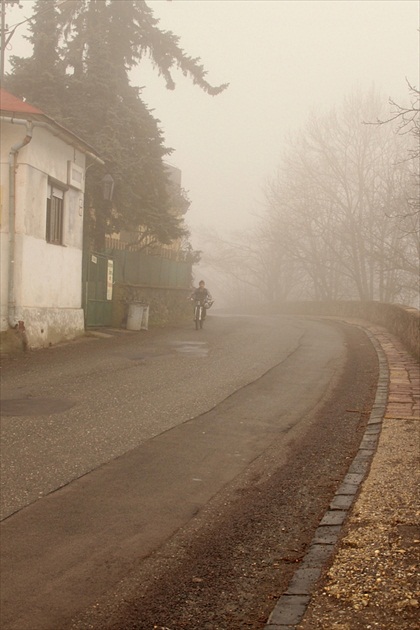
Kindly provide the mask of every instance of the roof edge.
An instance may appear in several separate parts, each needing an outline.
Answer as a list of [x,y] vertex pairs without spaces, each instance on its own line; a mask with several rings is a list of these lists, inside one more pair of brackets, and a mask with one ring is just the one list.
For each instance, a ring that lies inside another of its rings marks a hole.
[[51,127],[53,134],[56,129],[56,135],[62,136],[62,139],[67,141],[84,153],[89,153],[101,159],[100,155],[96,149],[86,141],[79,136],[56,121],[38,108],[27,103],[21,99],[15,96],[3,88],[0,88],[0,115],[6,117],[10,117],[13,125],[13,119],[25,120],[33,123],[42,122]]

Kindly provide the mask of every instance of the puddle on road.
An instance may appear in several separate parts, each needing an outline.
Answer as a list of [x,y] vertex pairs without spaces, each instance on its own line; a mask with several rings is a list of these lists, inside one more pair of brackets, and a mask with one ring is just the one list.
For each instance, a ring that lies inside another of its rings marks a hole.
[[27,398],[13,399],[1,399],[0,414],[2,416],[35,416],[59,414],[73,407],[76,403],[73,401],[62,399],[51,399],[45,398],[25,397]]
[[209,350],[208,343],[201,341],[175,341],[169,343],[170,348],[162,349],[145,349],[140,353],[125,355],[131,361],[139,363],[144,363],[152,359],[170,356],[175,353],[193,357],[198,357],[202,358],[208,356]]
[[141,354],[131,354],[127,356],[128,359],[132,361],[139,362],[143,362],[149,359],[151,359],[158,358],[168,356],[172,353],[171,352],[165,351],[147,351]]
[[172,343],[177,353],[193,357],[198,357],[203,358],[208,356],[209,350],[207,342],[197,341],[181,341],[179,342],[174,342]]

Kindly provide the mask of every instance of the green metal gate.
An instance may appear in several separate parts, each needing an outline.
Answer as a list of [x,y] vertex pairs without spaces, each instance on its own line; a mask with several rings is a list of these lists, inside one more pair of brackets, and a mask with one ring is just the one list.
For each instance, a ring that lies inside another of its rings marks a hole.
[[86,256],[85,265],[84,298],[85,320],[85,326],[89,327],[112,326],[112,297],[113,275],[113,259],[106,255],[93,252],[89,252]]

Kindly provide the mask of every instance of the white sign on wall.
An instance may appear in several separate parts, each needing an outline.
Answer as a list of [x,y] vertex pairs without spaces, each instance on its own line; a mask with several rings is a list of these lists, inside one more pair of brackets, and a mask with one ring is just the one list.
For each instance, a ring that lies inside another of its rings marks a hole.
[[113,282],[113,260],[108,260],[107,275],[107,300],[112,300]]
[[81,191],[83,187],[83,182],[84,170],[79,166],[72,161],[68,161],[68,171],[67,184]]

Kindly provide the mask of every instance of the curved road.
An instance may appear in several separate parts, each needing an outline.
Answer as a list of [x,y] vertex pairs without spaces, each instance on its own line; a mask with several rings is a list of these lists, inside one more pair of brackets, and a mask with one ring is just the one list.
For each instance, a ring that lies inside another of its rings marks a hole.
[[116,586],[125,576],[139,570],[144,559],[159,549],[190,524],[198,522],[207,508],[238,482],[247,488],[247,474],[274,449],[273,471],[288,465],[293,449],[308,436],[326,407],[342,389],[351,351],[354,375],[359,361],[360,383],[346,382],[351,409],[339,409],[348,418],[338,433],[335,426],[333,453],[341,439],[345,448],[355,448],[375,379],[375,356],[365,335],[353,329],[351,342],[358,348],[349,351],[349,332],[339,324],[286,317],[211,317],[207,320],[205,330],[197,332],[190,327],[135,333],[121,332],[35,353],[21,360],[5,362],[2,377],[2,539],[3,545],[2,628],[43,630],[69,627],[70,620]]

